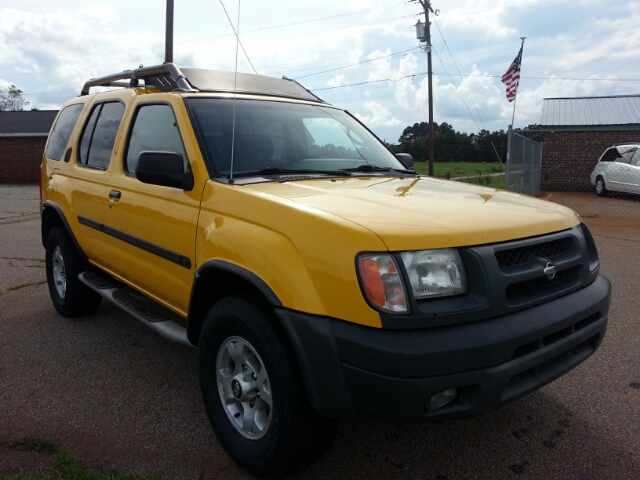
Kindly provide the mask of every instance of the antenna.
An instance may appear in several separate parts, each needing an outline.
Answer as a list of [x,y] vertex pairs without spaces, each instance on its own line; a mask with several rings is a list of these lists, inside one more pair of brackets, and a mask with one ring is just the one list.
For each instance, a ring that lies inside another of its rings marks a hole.
[[236,114],[237,81],[238,61],[239,39],[239,34],[240,30],[239,26],[240,18],[240,0],[238,0],[238,12],[237,16],[236,37],[236,47],[235,60],[234,81],[233,106],[232,136],[231,153],[230,174],[229,179],[230,183],[233,183],[234,150],[235,144],[235,136]]

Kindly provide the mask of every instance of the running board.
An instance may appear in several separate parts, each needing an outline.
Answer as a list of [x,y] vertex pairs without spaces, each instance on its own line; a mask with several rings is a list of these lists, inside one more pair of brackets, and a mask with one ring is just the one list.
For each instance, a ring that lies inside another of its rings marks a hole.
[[193,347],[195,346],[188,340],[186,329],[171,318],[177,316],[171,312],[165,311],[151,300],[139,294],[135,293],[126,287],[119,287],[99,274],[89,271],[84,271],[78,277],[80,281],[129,314],[164,337],[176,342]]

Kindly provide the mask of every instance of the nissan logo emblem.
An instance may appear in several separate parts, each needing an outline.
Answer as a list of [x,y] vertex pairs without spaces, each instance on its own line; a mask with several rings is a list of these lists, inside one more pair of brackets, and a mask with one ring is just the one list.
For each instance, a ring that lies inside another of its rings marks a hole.
[[548,280],[553,280],[556,274],[557,267],[553,263],[549,262],[548,261],[543,271]]

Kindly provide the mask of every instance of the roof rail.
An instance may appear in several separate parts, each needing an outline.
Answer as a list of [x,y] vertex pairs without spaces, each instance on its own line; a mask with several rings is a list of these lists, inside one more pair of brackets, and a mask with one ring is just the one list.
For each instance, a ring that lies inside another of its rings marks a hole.
[[230,72],[190,68],[179,69],[174,63],[166,63],[161,65],[138,68],[89,80],[84,85],[80,95],[88,95],[91,87],[137,87],[140,79],[144,79],[145,86],[152,86],[163,92],[202,92],[239,93],[253,95],[269,95],[325,103],[322,99],[295,80],[284,77],[282,79],[238,72]]
[[[191,86],[179,68],[174,63],[165,63],[165,64],[147,67],[142,67],[132,70],[126,70],[122,72],[101,77],[89,80],[84,84],[80,96],[88,95],[91,87],[103,86],[104,87],[114,86],[119,87],[137,87],[139,79],[147,79],[151,80],[153,85],[164,90],[174,90],[190,92],[199,91]],[[128,83],[119,80],[131,79]]]

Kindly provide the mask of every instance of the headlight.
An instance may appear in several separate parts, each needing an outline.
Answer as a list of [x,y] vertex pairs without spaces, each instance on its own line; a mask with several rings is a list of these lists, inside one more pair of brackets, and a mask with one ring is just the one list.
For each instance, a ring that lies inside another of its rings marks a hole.
[[401,256],[410,281],[413,292],[416,299],[430,298],[463,294],[467,292],[466,277],[461,259],[457,250],[453,249],[439,249],[410,252],[403,252]]
[[363,288],[369,300],[382,309],[390,312],[401,313],[407,312],[407,306],[406,297],[402,281],[394,258],[388,254],[365,254],[358,257],[358,267]]

